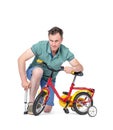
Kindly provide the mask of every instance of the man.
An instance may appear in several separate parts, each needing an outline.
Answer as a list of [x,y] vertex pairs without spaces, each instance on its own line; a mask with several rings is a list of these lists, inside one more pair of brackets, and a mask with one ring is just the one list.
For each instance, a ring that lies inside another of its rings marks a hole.
[[[79,62],[77,59],[75,59],[74,55],[68,48],[61,44],[63,39],[63,30],[57,27],[54,27],[48,31],[48,41],[41,41],[35,44],[30,48],[25,51],[18,59],[18,64],[19,72],[22,84],[22,86],[25,90],[29,88],[30,90],[29,100],[28,111],[29,114],[33,114],[32,112],[32,108],[36,93],[39,87],[40,84],[42,89],[47,81],[47,77],[50,73],[50,71],[45,67],[47,66],[42,66],[35,61],[38,59],[40,59],[47,63],[51,68],[58,69],[65,61],[69,61],[69,62],[72,67],[67,66],[63,68],[66,73],[70,73],[74,71],[76,72],[83,71],[83,67]],[[44,112],[50,112],[52,108],[53,105],[54,107],[54,93],[50,88],[50,96],[48,101],[45,107]],[[26,61],[30,59],[30,58],[34,57],[34,59],[33,61],[28,68],[26,72]],[[53,81],[52,81],[55,85],[55,81],[57,74],[56,72],[53,76]],[[27,80],[28,78],[29,80],[29,81]]]

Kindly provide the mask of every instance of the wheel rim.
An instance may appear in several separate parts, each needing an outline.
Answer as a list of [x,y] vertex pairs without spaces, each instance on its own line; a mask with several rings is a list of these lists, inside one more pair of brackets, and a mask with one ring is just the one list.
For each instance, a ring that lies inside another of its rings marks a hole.
[[46,105],[44,105],[40,103],[38,103],[36,107],[36,112],[39,113],[40,113],[45,106]]
[[88,112],[89,116],[93,117],[96,116],[97,112],[97,108],[95,106],[91,106],[90,108],[89,106]]
[[34,115],[38,115],[42,112],[45,107],[46,103],[46,96],[42,93],[40,93],[37,97],[34,103],[33,107],[33,111]]
[[90,101],[90,97],[86,95],[83,95],[79,96],[76,102],[76,107],[78,110],[79,111],[85,113],[83,112],[87,112],[88,108],[91,106],[91,102],[88,101]]

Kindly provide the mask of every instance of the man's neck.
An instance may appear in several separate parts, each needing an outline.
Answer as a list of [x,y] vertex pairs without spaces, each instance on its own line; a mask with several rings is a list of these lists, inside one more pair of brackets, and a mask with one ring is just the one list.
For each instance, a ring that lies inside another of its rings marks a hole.
[[53,57],[57,54],[59,49],[56,51],[51,51]]
[[52,51],[52,56],[54,57],[56,55],[57,51]]

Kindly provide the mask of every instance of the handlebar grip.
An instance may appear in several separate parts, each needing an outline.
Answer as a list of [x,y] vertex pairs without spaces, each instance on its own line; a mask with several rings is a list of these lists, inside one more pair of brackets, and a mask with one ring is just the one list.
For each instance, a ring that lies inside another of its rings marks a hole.
[[42,64],[43,62],[43,60],[39,59],[38,58],[37,63]]
[[83,72],[79,71],[81,72],[76,72],[72,71],[71,74],[78,76],[83,76]]
[[76,73],[73,71],[70,73],[73,75]]

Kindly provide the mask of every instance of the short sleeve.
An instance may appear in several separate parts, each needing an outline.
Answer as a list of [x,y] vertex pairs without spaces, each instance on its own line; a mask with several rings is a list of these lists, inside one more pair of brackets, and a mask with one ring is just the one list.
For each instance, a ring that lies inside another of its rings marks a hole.
[[40,55],[41,51],[41,42],[39,42],[35,44],[31,47],[31,49],[35,56],[36,55]]
[[67,56],[66,55],[67,61],[70,61],[75,58],[74,54],[68,49]]

